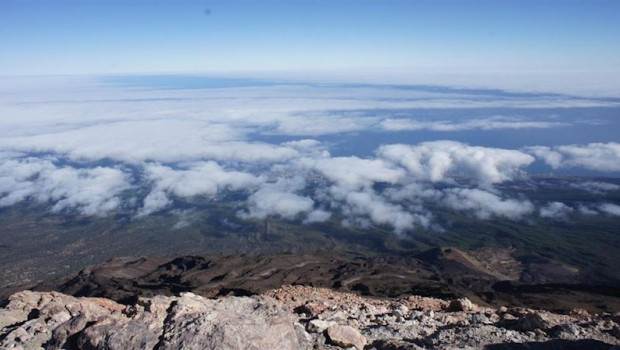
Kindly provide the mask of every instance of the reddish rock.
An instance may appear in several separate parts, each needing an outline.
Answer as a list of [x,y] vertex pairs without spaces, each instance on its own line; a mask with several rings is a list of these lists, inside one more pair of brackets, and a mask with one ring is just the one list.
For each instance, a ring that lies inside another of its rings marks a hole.
[[[328,308],[328,305],[324,303],[314,302],[308,302],[303,305],[299,306],[295,308],[295,312],[299,314],[303,313],[307,315],[307,317],[311,318],[315,317],[321,313],[326,309]],[[295,301],[297,300],[292,300]]]

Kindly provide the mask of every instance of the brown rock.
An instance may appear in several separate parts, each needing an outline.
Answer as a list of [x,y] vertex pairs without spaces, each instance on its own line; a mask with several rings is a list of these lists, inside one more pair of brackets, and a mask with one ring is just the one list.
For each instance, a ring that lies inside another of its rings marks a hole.
[[296,308],[295,307],[295,312],[299,314],[304,313],[309,317],[313,318],[314,317],[315,317],[324,311],[329,306],[325,303],[321,302],[308,302],[306,303]]
[[476,311],[478,310],[478,306],[470,301],[468,298],[459,298],[461,299],[454,300],[450,303],[449,308],[450,311],[463,311],[467,312],[472,311]]
[[570,315],[586,320],[590,320],[591,319],[591,315],[590,314],[587,310],[579,308],[575,308],[571,310]]
[[341,347],[354,347],[357,349],[362,350],[365,346],[367,342],[366,338],[356,329],[352,327],[348,326],[335,325],[328,328],[327,327],[326,334],[330,342],[330,343]]

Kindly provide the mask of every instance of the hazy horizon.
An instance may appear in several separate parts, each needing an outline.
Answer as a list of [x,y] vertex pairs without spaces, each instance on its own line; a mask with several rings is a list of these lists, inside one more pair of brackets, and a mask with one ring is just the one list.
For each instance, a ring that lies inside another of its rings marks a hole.
[[0,46],[4,47],[0,61],[0,76],[15,75],[187,74],[230,75],[281,79],[312,80],[464,86],[556,92],[579,92],[604,96],[620,96],[620,49],[617,44],[620,26],[614,15],[620,11],[620,3],[613,1],[520,1],[514,0],[500,1],[478,0],[465,2],[452,0],[432,1],[323,0],[309,1],[246,1],[242,0],[180,1],[138,0],[134,1],[8,0],[0,3]]

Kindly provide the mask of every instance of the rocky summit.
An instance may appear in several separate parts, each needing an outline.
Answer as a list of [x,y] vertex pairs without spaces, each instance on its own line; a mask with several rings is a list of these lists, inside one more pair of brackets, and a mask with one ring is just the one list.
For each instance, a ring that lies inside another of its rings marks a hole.
[[484,308],[465,298],[450,300],[413,296],[389,299],[373,298],[308,286],[284,286],[251,296],[224,296],[212,299],[187,292],[176,296],[141,297],[126,305],[104,298],[75,297],[56,292],[23,291],[12,295],[0,311],[0,348],[13,349],[290,349],[573,349],[620,349],[620,315],[607,313],[592,314],[582,309],[563,314],[518,307]]

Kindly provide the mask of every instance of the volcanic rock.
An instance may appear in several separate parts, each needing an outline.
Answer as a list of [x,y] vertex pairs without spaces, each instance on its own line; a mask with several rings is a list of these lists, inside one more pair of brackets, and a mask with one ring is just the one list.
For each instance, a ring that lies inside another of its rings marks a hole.
[[326,333],[329,339],[332,344],[347,348],[350,347],[354,347],[359,350],[363,350],[367,342],[366,338],[362,335],[355,328],[348,326],[333,325],[326,329]]
[[476,311],[478,307],[474,304],[467,298],[459,298],[461,299],[453,300],[450,304],[449,309],[452,311],[463,311],[467,312],[472,311]]
[[5,320],[0,347],[7,348],[11,347],[61,349],[70,341],[79,348],[100,349],[140,349],[144,348],[171,349],[301,349],[293,324],[296,320],[292,313],[281,304],[269,297],[241,297],[213,300],[186,293],[178,297],[159,297],[148,299],[130,307],[126,307],[111,301],[94,298],[76,298],[57,293],[36,293],[25,291],[12,296],[6,308],[0,311],[0,319]]
[[[137,299],[126,306],[104,298],[74,297],[55,292],[40,292],[22,291],[11,296],[7,304],[0,309],[0,348],[41,349],[199,349],[320,349],[331,350],[342,347],[361,349],[491,349],[617,349],[620,345],[619,326],[614,315],[607,313],[581,313],[559,314],[543,310],[520,308],[508,308],[502,313],[494,308],[478,307],[477,311],[449,311],[449,302],[440,299],[416,296],[397,298],[372,298],[320,288],[301,286],[285,286],[252,297],[234,296],[210,299],[191,293],[182,293],[177,296],[159,296]],[[313,319],[292,311],[308,302],[326,306]]]

